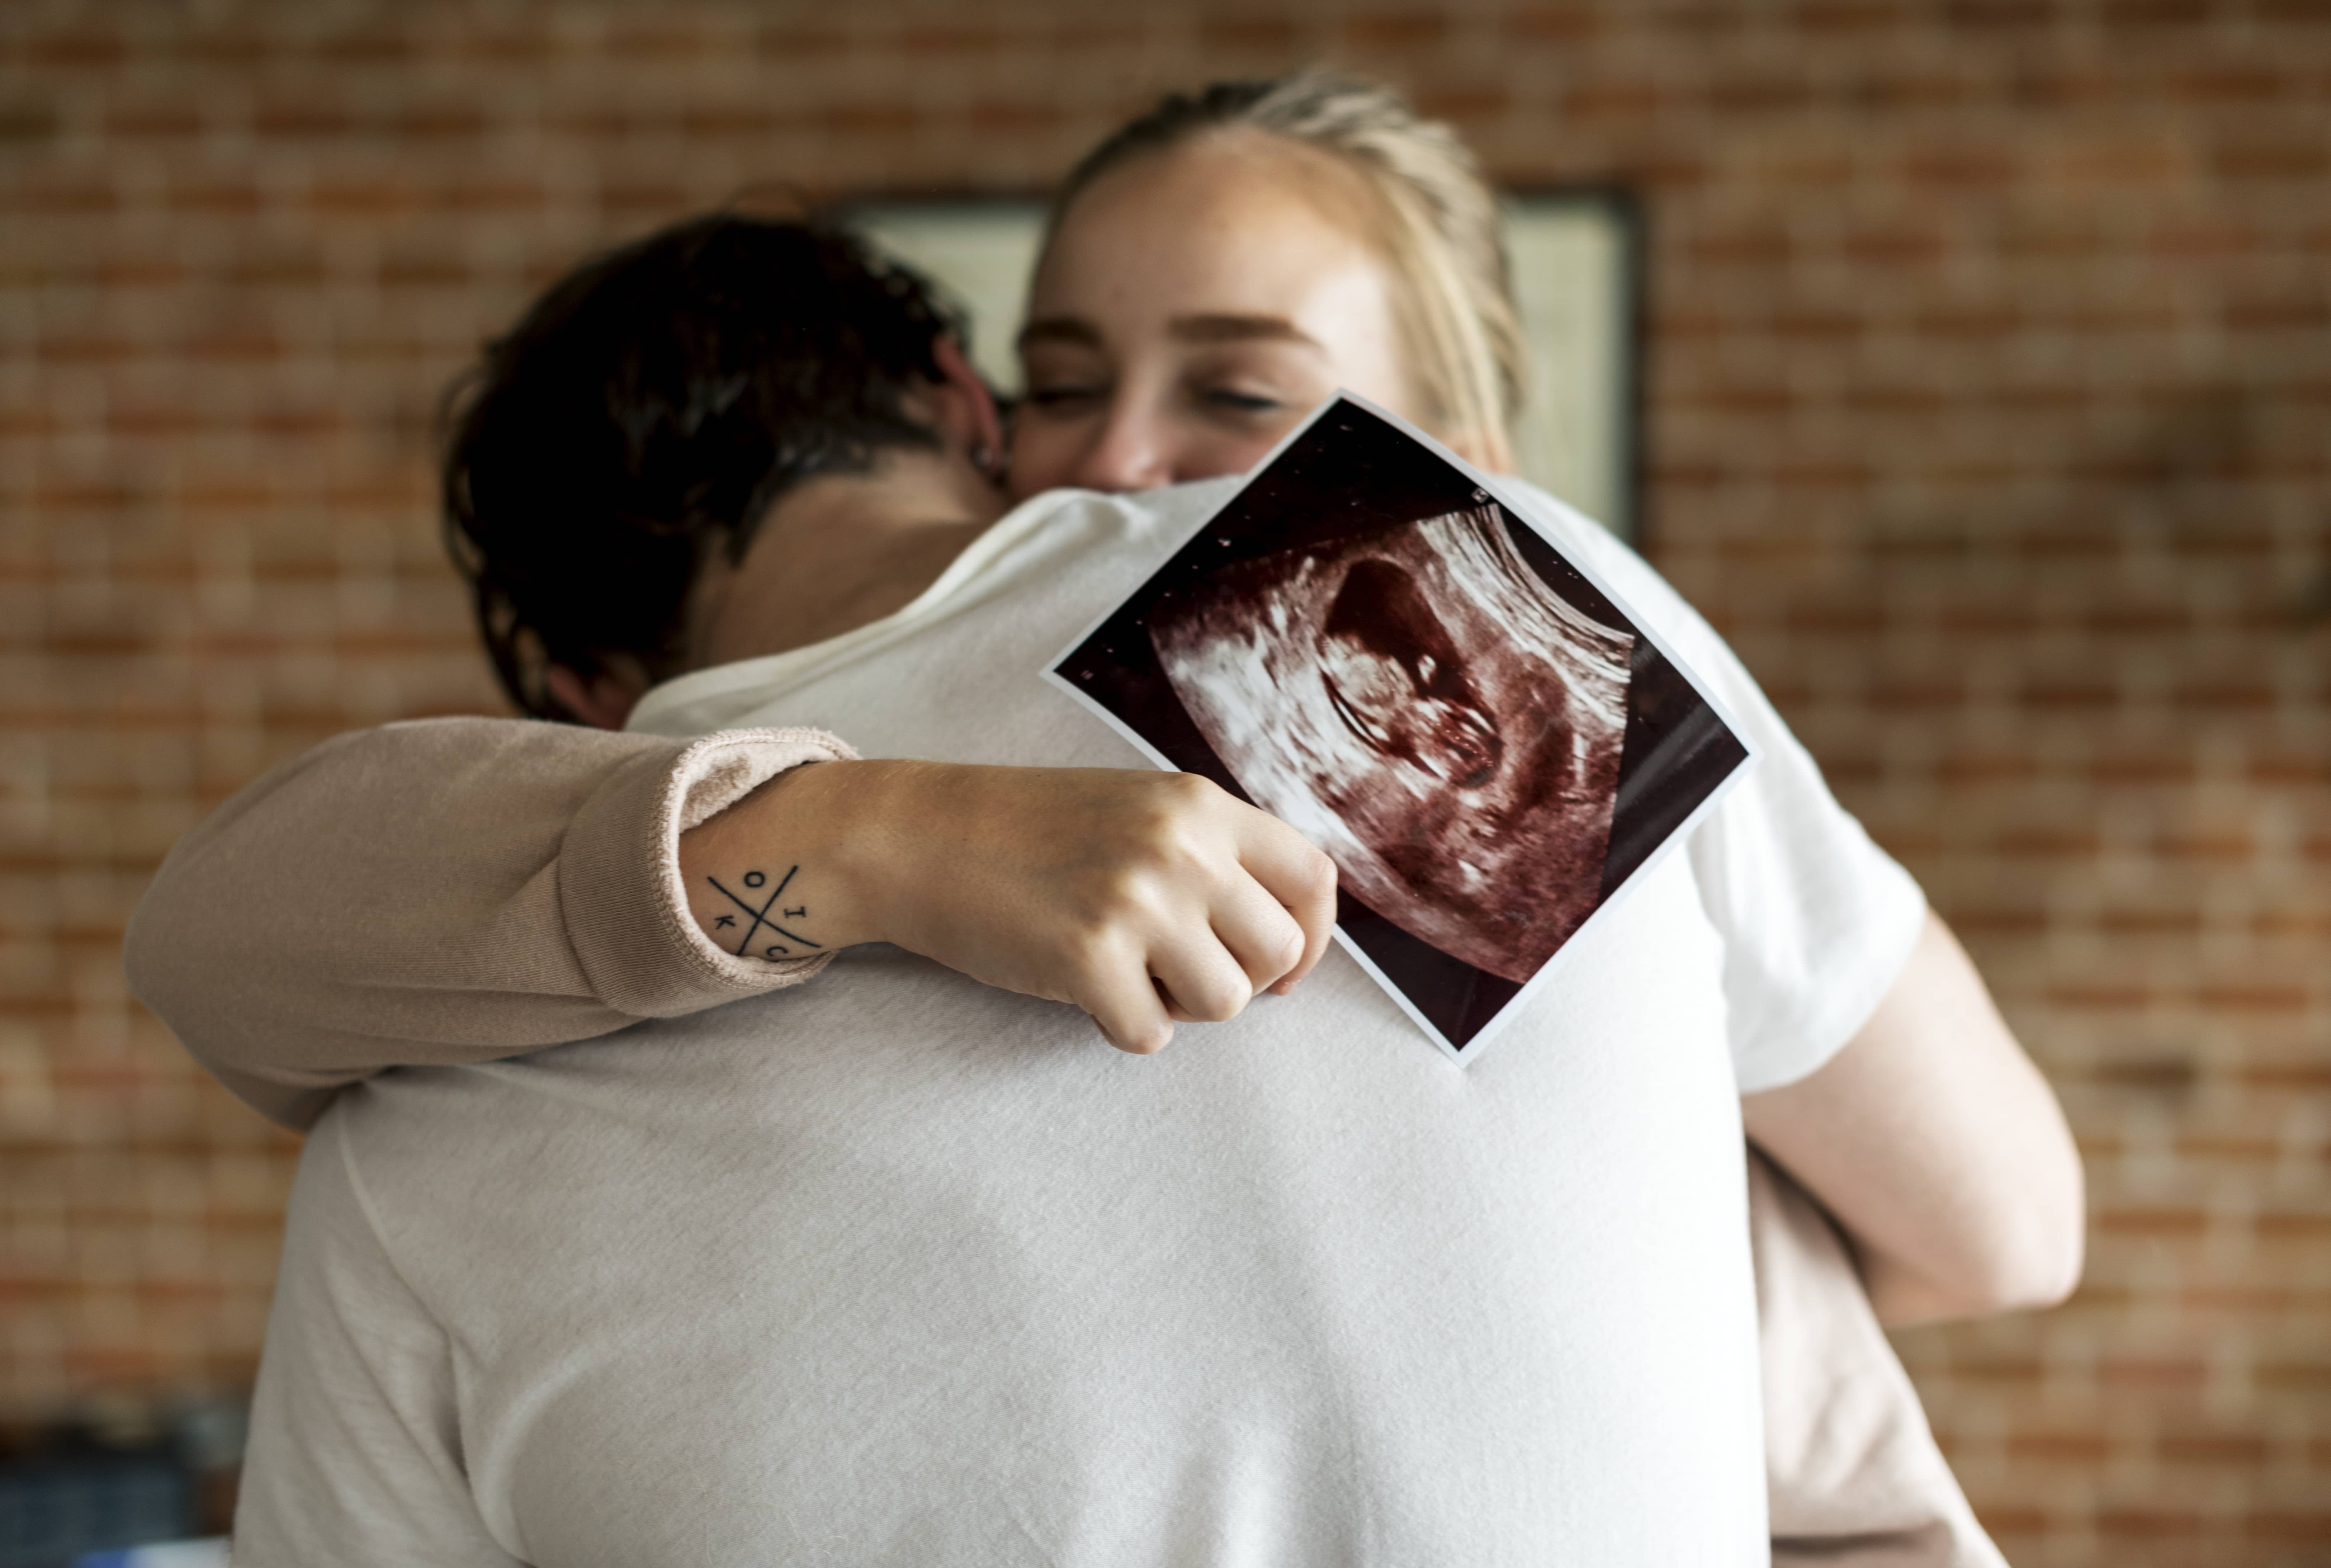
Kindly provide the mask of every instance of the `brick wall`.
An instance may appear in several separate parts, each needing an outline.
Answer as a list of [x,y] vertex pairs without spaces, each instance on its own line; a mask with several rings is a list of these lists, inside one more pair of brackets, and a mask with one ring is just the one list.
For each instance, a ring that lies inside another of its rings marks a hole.
[[0,1420],[37,1420],[99,1394],[235,1383],[254,1363],[294,1146],[214,1089],[123,993],[116,954],[124,917],[173,836],[263,766],[345,727],[494,705],[433,532],[427,437],[434,397],[471,346],[580,251],[775,176],[830,187],[1033,188],[1159,86],[1327,57],[1393,78],[1461,125],[1505,179],[1619,178],[1643,193],[1652,223],[1649,488],[1652,554],[1730,632],[1867,822],[1926,880],[2066,1099],[2091,1163],[2092,1264],[2079,1297],[2056,1314],[1903,1335],[1902,1345],[1975,1500],[2022,1564],[2291,1564],[2331,1561],[2331,7],[2322,0],[1495,4],[1345,9],[1299,4],[685,5],[12,4],[0,11]]

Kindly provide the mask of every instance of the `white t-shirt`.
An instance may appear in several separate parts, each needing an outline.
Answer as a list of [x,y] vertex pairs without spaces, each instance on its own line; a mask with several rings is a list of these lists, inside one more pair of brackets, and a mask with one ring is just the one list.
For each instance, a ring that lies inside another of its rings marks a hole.
[[[1233,1023],[1186,1029],[1156,1059],[1114,1052],[1077,1011],[987,988],[892,947],[851,949],[811,985],[495,1066],[397,1071],[342,1095],[304,1155],[260,1387],[238,1568],[282,1563],[946,1565],[1757,1564],[1768,1558],[1738,1096],[1813,1070],[1857,1029],[1901,967],[1924,917],[1919,890],[1849,819],[1721,641],[1623,546],[1546,499],[1556,538],[1595,563],[1755,735],[1765,756],[1678,853],[1641,878],[1477,1062],[1451,1065],[1339,950],[1290,999],[1261,998]],[[675,735],[755,724],[830,727],[869,753],[1016,764],[1145,765],[1125,742],[1037,679],[1039,667],[1168,556],[1227,492],[1221,481],[1130,499],[1056,493],[1016,509],[898,616],[817,647],[691,674],[648,695],[633,726]]]

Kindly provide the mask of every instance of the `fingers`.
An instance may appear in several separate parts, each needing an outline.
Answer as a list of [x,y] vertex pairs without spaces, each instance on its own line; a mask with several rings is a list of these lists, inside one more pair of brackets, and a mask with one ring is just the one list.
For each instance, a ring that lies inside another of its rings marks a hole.
[[1270,988],[1285,995],[1317,965],[1325,954],[1333,931],[1337,908],[1337,873],[1333,860],[1282,821],[1259,811],[1251,811],[1241,825],[1240,842],[1241,864],[1299,926],[1304,940],[1300,956]]
[[[1218,899],[1210,926],[1205,904],[1194,902],[1185,916],[1157,934],[1137,962],[1120,950],[1096,966],[1074,1000],[1089,1013],[1111,1045],[1134,1054],[1152,1054],[1171,1041],[1174,1022],[1221,1022],[1236,1017],[1261,990],[1288,972],[1303,953],[1305,935],[1285,909],[1253,880],[1240,875],[1235,885]],[[1233,935],[1228,942],[1218,934],[1225,927]]]
[[1308,935],[1294,916],[1270,891],[1241,867],[1214,896],[1210,912],[1211,935],[1242,970],[1251,995],[1288,980],[1308,953]]
[[1196,927],[1176,934],[1175,940],[1151,950],[1148,969],[1163,988],[1172,1014],[1194,1022],[1222,1022],[1235,1017],[1253,997],[1256,988],[1241,965],[1207,927]]
[[[1192,774],[1132,775],[1088,773],[1069,780],[1087,797],[1072,830],[1047,832],[1037,870],[1045,887],[1032,929],[1048,932],[1015,968],[1028,973],[1014,988],[1074,1000],[1118,1049],[1146,1055],[1166,1045],[1176,1022],[1221,1022],[1234,1018],[1263,988],[1286,993],[1320,961],[1332,931],[1336,908],[1335,867],[1289,826]],[[1044,813],[1058,827],[1060,811]]]
[[1227,1022],[1266,988],[1284,995],[1318,963],[1332,935],[1336,911],[1335,864],[1287,824],[1253,807],[1216,794],[1208,803],[1231,813],[1229,848],[1237,858],[1233,865],[1220,861],[1196,901],[1184,904],[1179,916],[1153,929],[1146,967],[1158,983],[1169,1019],[1185,1022]]
[[1127,954],[1098,967],[1084,988],[1070,999],[1089,1014],[1111,1046],[1131,1054],[1153,1054],[1164,1049],[1173,1037],[1174,1024],[1166,1001],[1144,965]]

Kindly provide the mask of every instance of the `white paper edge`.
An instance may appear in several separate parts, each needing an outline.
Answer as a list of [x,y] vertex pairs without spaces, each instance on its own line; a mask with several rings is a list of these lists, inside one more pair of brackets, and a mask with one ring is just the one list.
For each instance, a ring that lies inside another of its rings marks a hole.
[[[1498,476],[1487,475],[1426,432],[1356,394],[1342,390],[1327,399],[1255,464],[1243,480],[1132,590],[1137,593],[1251,484],[1286,448],[1344,401],[1367,412],[1417,441],[1466,476],[1533,530],[1561,559],[1603,594],[1680,674],[1746,751],[1744,759],[1571,935],[1520,990],[1461,1049],[1452,1044],[1386,976],[1338,922],[1332,934],[1336,941],[1445,1056],[1458,1067],[1470,1066],[1512,1018],[1564,965],[1582,937],[1641,884],[1758,764],[1763,749],[1691,668],[1595,567],[1554,537],[1531,504],[1523,504]],[[1057,671],[1057,667],[1123,609],[1122,597],[1089,622],[1041,669],[1040,675],[1134,746],[1162,771],[1182,772],[1121,718]]]

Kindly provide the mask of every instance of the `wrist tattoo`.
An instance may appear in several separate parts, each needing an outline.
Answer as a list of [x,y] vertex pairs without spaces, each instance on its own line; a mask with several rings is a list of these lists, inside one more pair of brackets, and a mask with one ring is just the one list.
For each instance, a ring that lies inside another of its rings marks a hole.
[[[760,938],[759,956],[774,959],[795,955],[788,942],[806,949],[818,950],[823,946],[785,927],[770,913],[780,908],[779,901],[799,869],[797,864],[788,870],[757,906],[709,876],[707,882],[750,917],[734,952],[741,956],[755,949],[757,935],[765,927],[784,941]],[[770,880],[765,871],[755,870],[745,872],[741,879],[745,889],[755,897]],[[804,919],[810,914],[805,905],[782,908],[783,919]],[[736,927],[738,917],[723,913],[715,921],[716,929],[726,930]]]

